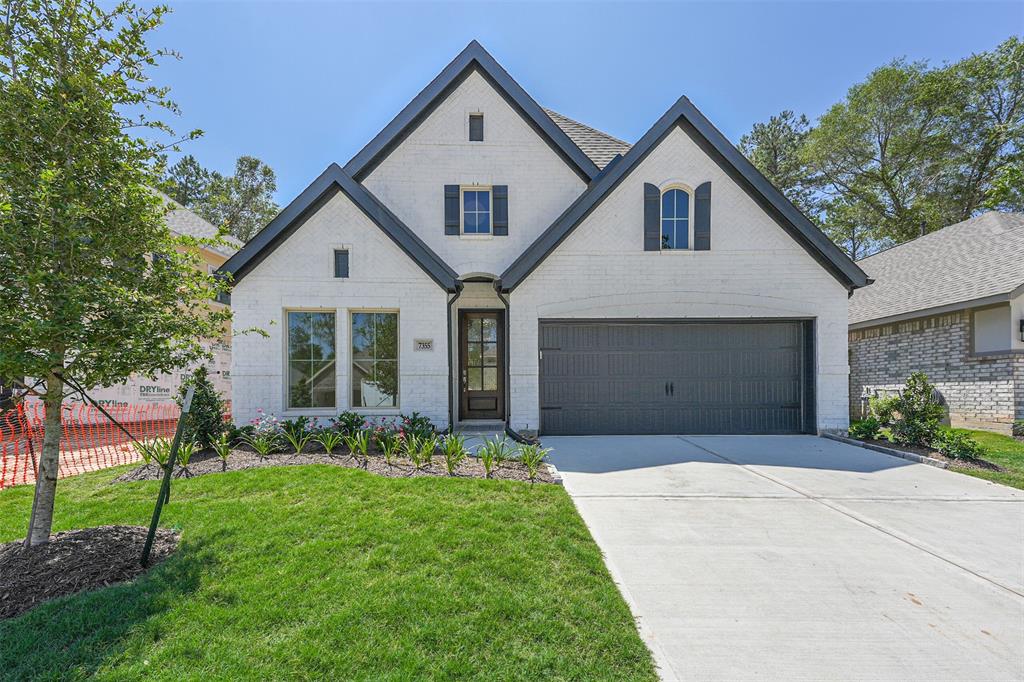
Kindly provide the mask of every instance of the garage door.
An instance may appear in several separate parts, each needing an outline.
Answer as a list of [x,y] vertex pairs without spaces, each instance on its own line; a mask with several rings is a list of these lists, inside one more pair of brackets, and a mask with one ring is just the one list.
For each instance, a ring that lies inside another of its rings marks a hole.
[[542,434],[555,435],[613,434],[758,434],[813,432],[813,330],[810,321],[759,322],[613,321],[559,321],[540,322],[540,397]]

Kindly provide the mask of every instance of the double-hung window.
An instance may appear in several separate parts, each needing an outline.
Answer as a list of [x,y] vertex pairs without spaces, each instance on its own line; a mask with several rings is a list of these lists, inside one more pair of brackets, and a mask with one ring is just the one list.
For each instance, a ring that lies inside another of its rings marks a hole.
[[491,234],[491,188],[468,187],[470,188],[462,188],[462,225],[464,234]]
[[398,335],[399,329],[397,312],[361,311],[351,313],[352,367],[352,407],[357,408],[389,408],[398,407],[399,383],[398,351],[399,345]]
[[287,316],[287,406],[292,409],[311,408],[336,408],[336,328],[334,312],[288,311]]

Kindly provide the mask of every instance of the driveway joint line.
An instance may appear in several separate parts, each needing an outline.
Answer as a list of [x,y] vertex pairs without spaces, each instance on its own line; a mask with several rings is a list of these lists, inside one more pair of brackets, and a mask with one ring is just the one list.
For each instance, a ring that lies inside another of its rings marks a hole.
[[911,540],[885,528],[837,504],[831,503],[826,497],[816,497],[800,488],[720,454],[711,449],[682,436],[675,436],[682,441],[726,462],[792,491],[808,499],[816,502],[861,524],[874,529],[888,536],[934,557],[971,575],[1018,597],[1024,597],[1024,593],[997,581],[921,545]]

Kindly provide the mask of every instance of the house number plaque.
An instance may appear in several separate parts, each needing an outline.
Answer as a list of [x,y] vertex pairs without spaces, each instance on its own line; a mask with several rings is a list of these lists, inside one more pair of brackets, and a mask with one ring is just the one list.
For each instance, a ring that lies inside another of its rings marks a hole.
[[433,351],[433,339],[414,339],[414,351]]

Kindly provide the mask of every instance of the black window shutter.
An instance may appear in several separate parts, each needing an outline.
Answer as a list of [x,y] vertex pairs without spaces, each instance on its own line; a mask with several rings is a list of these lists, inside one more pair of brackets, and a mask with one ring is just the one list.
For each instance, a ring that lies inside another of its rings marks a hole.
[[460,185],[444,185],[444,211],[445,235],[458,235],[460,230]]
[[694,220],[694,250],[710,250],[711,246],[711,182],[705,182],[696,188],[695,193]]
[[334,276],[337,278],[349,278],[349,250],[334,250],[334,265],[335,271]]
[[508,187],[504,185],[493,185],[492,190],[493,216],[493,234],[496,236],[508,236]]
[[644,251],[660,251],[661,245],[660,206],[661,194],[657,186],[650,183],[644,183]]

